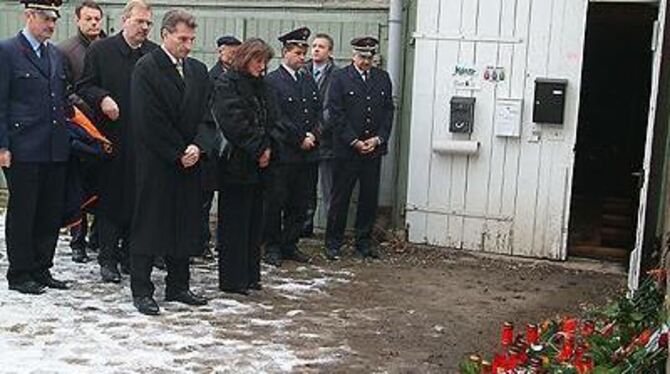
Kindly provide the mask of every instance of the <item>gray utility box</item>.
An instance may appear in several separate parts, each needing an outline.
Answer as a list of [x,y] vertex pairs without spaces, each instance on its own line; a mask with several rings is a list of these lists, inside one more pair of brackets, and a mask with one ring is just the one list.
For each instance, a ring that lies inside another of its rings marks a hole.
[[471,133],[473,128],[474,123],[475,97],[465,97],[453,96],[450,101],[450,118],[449,131],[453,133]]
[[559,79],[537,78],[535,81],[535,90],[533,114],[533,122],[543,124],[563,124],[564,118],[565,99],[568,80],[564,79]]

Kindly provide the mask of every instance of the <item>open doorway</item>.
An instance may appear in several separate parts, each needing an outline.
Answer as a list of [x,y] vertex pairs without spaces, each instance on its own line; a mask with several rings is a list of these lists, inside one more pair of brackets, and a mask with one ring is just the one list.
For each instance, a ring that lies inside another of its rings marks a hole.
[[576,146],[573,185],[568,243],[568,255],[610,259],[626,262],[634,246],[641,174],[645,145],[651,83],[653,54],[651,47],[654,25],[658,12],[658,5],[646,3],[590,3],[588,11]]

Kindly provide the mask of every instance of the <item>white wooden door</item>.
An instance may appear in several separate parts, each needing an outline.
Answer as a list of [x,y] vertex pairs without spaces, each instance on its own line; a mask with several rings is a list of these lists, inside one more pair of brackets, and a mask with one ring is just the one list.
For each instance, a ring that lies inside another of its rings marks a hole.
[[638,213],[635,246],[630,257],[630,261],[628,279],[628,285],[629,291],[637,290],[639,283],[640,267],[642,255],[642,248],[644,240],[644,234],[646,207],[648,192],[648,188],[654,131],[654,126],[656,118],[656,112],[660,75],[661,61],[663,46],[663,39],[667,5],[667,0],[659,0],[659,13],[654,29],[654,35],[651,46],[654,51],[652,67],[652,84],[650,97],[649,112],[646,137],[645,152],[643,162],[642,180]]

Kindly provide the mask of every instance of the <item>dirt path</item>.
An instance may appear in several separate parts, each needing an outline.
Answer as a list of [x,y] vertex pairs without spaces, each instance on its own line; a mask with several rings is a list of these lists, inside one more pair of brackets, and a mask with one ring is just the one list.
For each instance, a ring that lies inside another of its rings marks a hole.
[[[59,246],[54,274],[73,281],[73,289],[65,292],[51,290],[38,298],[7,291],[6,281],[0,282],[0,372],[58,372],[241,373],[326,372],[359,373],[383,372],[398,373],[453,373],[462,357],[472,352],[490,352],[497,341],[501,321],[510,320],[523,324],[559,313],[579,311],[582,303],[602,303],[624,285],[622,272],[597,270],[597,265],[562,264],[470,255],[463,252],[412,246],[401,253],[384,253],[381,260],[366,262],[349,258],[334,264],[328,263],[312,248],[313,263],[306,266],[288,263],[280,269],[264,267],[265,289],[248,297],[231,297],[216,290],[216,267],[214,263],[194,265],[191,285],[211,299],[209,306],[195,309],[163,301],[162,272],[154,271],[158,299],[163,309],[162,315],[156,318],[139,315],[131,306],[127,277],[121,285],[99,284],[96,264],[75,265],[69,259],[69,250],[64,240]],[[0,273],[5,274],[7,261],[4,257],[0,262]]]

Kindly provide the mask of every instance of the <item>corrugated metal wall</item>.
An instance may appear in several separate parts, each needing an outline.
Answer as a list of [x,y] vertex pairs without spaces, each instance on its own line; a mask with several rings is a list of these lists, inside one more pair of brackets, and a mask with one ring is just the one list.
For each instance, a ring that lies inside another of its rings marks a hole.
[[[564,258],[573,158],[572,148],[575,142],[587,0],[418,0],[416,53],[412,111],[407,218],[410,240],[452,247],[533,257]],[[531,116],[535,80],[538,76],[569,79],[566,97],[565,121],[563,126],[533,124]],[[494,132],[494,110],[496,99],[523,99],[521,137],[499,137]],[[471,135],[449,133],[449,99],[454,95],[476,97],[475,124]],[[477,155],[441,155],[432,151],[433,143],[440,140],[476,140],[482,144]],[[477,86],[466,89],[457,85],[453,72],[458,64],[476,68]],[[483,80],[482,75],[488,65],[505,68],[505,80],[497,83]]]

